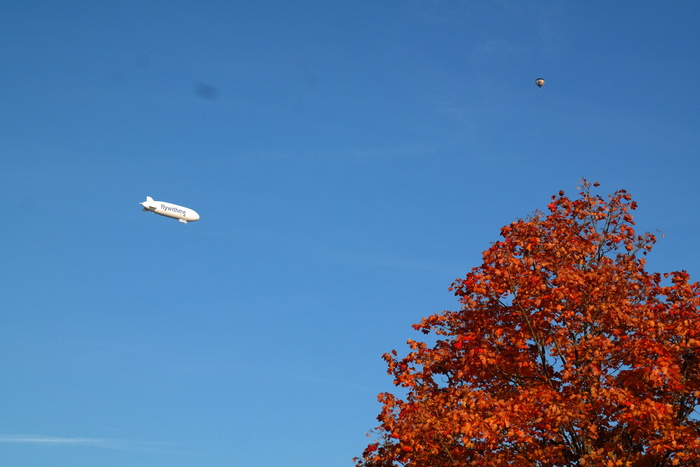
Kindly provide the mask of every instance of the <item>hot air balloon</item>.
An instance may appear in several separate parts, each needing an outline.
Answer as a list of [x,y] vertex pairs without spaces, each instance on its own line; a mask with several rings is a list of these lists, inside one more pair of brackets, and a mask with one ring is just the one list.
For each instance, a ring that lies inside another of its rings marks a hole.
[[540,78],[539,78],[535,80],[535,84],[540,88],[544,85],[545,81],[544,79]]

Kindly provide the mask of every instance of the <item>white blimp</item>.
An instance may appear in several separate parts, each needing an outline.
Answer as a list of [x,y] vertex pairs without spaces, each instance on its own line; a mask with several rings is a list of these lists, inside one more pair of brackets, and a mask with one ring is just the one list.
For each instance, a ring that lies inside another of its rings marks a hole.
[[193,210],[185,207],[161,201],[155,201],[148,195],[145,202],[138,203],[143,206],[143,211],[148,211],[167,217],[177,219],[182,223],[194,222],[200,219],[199,214]]

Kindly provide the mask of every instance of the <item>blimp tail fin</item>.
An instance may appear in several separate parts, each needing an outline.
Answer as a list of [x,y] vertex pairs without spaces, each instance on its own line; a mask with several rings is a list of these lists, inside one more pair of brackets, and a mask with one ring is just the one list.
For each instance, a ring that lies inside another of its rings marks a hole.
[[150,211],[155,210],[154,201],[150,196],[146,196],[146,201],[140,203],[143,207],[143,211]]

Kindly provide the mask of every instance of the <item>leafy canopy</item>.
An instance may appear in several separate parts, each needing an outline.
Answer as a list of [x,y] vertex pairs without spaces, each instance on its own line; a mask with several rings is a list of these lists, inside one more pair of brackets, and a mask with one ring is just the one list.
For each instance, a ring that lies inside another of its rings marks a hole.
[[462,306],[459,311],[445,311],[425,318],[413,328],[436,338],[433,345],[409,339],[410,353],[401,359],[395,350],[384,355],[390,375],[406,395],[379,394],[382,407],[374,440],[355,461],[358,467],[409,465],[424,467],[483,465],[538,466],[609,466],[698,465],[700,461],[700,329],[700,285],[684,271],[662,274],[646,272],[644,257],[655,242],[654,234],[636,234],[631,213],[637,205],[623,189],[603,198],[592,193],[592,186],[584,179],[579,198],[572,201],[561,191],[548,206],[548,213],[536,212],[528,219],[516,221],[500,230],[502,238],[483,253],[483,264],[451,285]]

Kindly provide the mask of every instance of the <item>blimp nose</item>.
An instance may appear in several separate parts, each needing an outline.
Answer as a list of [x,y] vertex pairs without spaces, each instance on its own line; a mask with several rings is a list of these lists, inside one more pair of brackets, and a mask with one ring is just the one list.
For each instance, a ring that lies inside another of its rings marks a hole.
[[200,219],[200,217],[198,213],[194,212],[193,214],[193,218],[195,221]]

